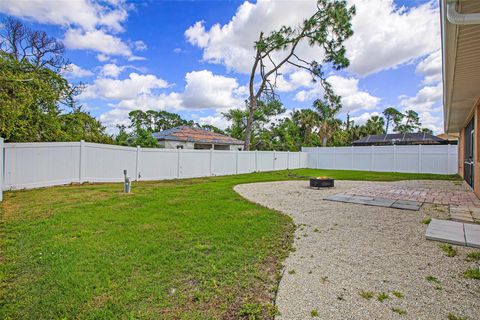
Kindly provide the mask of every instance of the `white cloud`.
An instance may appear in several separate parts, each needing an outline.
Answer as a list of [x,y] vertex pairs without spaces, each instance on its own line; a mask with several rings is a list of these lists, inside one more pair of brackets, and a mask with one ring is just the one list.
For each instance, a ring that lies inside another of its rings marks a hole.
[[223,115],[219,114],[214,114],[216,115],[212,115],[201,117],[200,116],[197,120],[198,123],[202,125],[211,125],[223,130],[224,130],[228,127],[229,127],[230,123]]
[[142,75],[135,73],[130,73],[129,77],[123,80],[119,80],[107,78],[97,78],[93,84],[87,86],[84,92],[78,97],[83,100],[96,98],[105,99],[120,100],[135,99],[138,95],[145,94],[150,94],[155,89],[164,88],[168,87],[168,83],[164,80],[158,78],[154,75],[149,74],[147,75]]
[[88,77],[93,75],[93,72],[89,70],[81,68],[81,67],[75,64],[71,63],[67,65],[66,65],[64,69],[62,70],[62,74],[67,78],[71,79],[76,78],[81,78]]
[[[79,98],[85,101],[92,99],[101,99],[112,101],[109,105],[111,109],[103,114],[100,119],[104,125],[114,128],[116,124],[122,124],[127,119],[128,111],[137,109],[144,110],[162,110],[169,109],[173,110],[192,109],[217,109],[216,116],[199,118],[199,122],[212,124],[225,129],[226,122],[220,119],[220,112],[230,108],[243,106],[245,87],[239,85],[236,79],[214,74],[210,71],[203,70],[190,72],[185,75],[186,86],[182,92],[159,93],[156,90],[170,87],[167,82],[152,75],[140,75],[132,72],[127,79],[97,78],[94,83],[88,86]],[[118,75],[118,66],[115,65],[102,69],[103,74],[114,76]]]
[[121,101],[117,104],[111,106],[130,110],[134,110],[138,109],[143,110],[158,110],[171,109],[178,110],[182,109],[182,102],[181,95],[175,92],[167,94],[163,93],[157,95],[148,93],[140,94],[133,98],[129,99],[125,99]]
[[36,21],[40,23],[58,25],[66,30],[63,41],[67,49],[88,50],[99,52],[98,59],[103,62],[107,60],[111,54],[125,57],[129,60],[140,60],[145,58],[135,56],[131,50],[142,51],[147,48],[144,42],[140,40],[126,42],[116,34],[126,31],[122,24],[127,20],[129,12],[134,6],[123,1],[107,1],[101,2],[86,0],[62,1],[49,1],[35,0],[25,1],[5,0],[0,2],[0,12],[22,18]]
[[[351,61],[350,70],[358,74],[363,75],[394,67],[429,53],[439,48],[440,44],[438,14],[438,7],[432,2],[408,9],[396,6],[393,0],[350,0],[349,4],[356,5],[357,13],[353,20],[354,35],[346,42],[347,54]],[[227,69],[243,73],[250,73],[254,55],[253,43],[258,37],[260,31],[268,33],[279,28],[283,25],[295,26],[314,12],[316,1],[282,1],[260,0],[254,4],[246,1],[239,6],[236,13],[226,25],[215,24],[209,28],[205,27],[205,21],[199,21],[185,31],[186,40],[193,45],[203,49],[203,59],[211,63],[226,65]],[[317,48],[313,49],[304,44],[297,49],[300,55],[309,59],[321,59],[322,52]]]
[[[411,109],[417,112],[423,112],[438,111],[439,108],[438,105],[441,101],[443,94],[442,83],[438,83],[437,85],[433,86],[425,86],[420,89],[414,97],[400,96],[400,106],[405,110]],[[437,106],[435,111],[434,108],[435,106]]]
[[127,11],[129,6],[120,1],[114,5],[103,5],[86,0],[64,1],[60,2],[56,1],[30,0],[29,1],[7,0],[2,0],[0,3],[0,12],[19,17],[34,20],[41,23],[68,26],[74,25],[82,28],[86,30],[92,30],[99,26],[105,27],[117,32],[123,30],[121,23],[125,21],[128,15]]
[[[380,101],[380,98],[372,95],[365,91],[362,91],[359,87],[359,80],[353,77],[344,78],[340,76],[334,75],[327,78],[327,80],[332,86],[335,93],[341,97],[342,107],[342,112],[350,112],[364,109],[367,110],[375,109]],[[302,90],[296,93],[295,100],[302,102],[307,100],[311,100],[322,97],[324,91],[320,83],[318,82],[312,85],[309,89]]]
[[365,112],[357,116],[350,117],[350,120],[355,122],[354,123],[358,125],[362,125],[366,123],[371,117],[376,116],[382,116],[380,113],[375,111],[376,112]]
[[69,29],[66,33],[63,41],[67,47],[71,49],[90,50],[99,52],[106,56],[111,55],[119,55],[128,57],[132,56],[132,51],[121,39],[115,36],[108,34],[102,30],[85,31],[78,29]]
[[423,84],[433,84],[437,83],[442,80],[442,59],[441,52],[442,51],[438,50],[426,56],[422,61],[421,60],[418,64],[416,68],[416,73],[424,76]]
[[100,70],[100,75],[103,77],[108,77],[117,78],[125,69],[129,67],[130,66],[119,66],[113,63],[109,63],[102,66]]
[[135,50],[139,51],[143,51],[147,50],[148,47],[147,46],[143,41],[139,40],[133,43]]
[[104,54],[101,53],[96,56],[98,61],[103,62],[105,62],[109,60],[110,58],[110,57]]
[[236,79],[218,75],[214,75],[211,71],[203,70],[201,71],[194,71],[187,73],[185,77],[186,83],[185,90],[182,94],[183,104],[186,108],[193,109],[201,109],[205,108],[222,109],[236,107],[242,104],[242,101],[236,96],[235,91],[239,86]]
[[304,70],[297,70],[285,76],[280,74],[277,79],[276,85],[278,92],[288,92],[296,90],[302,87],[311,87],[313,83],[312,79],[312,75],[308,71]]
[[348,1],[355,4],[357,12],[352,21],[353,25],[354,35],[346,41],[347,55],[351,62],[350,70],[361,75],[364,75],[391,68],[410,61],[416,58],[432,52],[440,47],[440,32],[438,7],[433,1],[408,9],[404,7],[397,7],[393,0],[374,1],[370,0],[353,0]]
[[425,86],[420,89],[415,96],[411,97],[407,96],[399,96],[401,106],[403,111],[412,109],[418,113],[423,127],[426,127],[432,130],[436,133],[442,132],[443,128],[443,119],[441,115],[442,111],[442,101],[443,91],[442,83],[440,82],[434,86]]

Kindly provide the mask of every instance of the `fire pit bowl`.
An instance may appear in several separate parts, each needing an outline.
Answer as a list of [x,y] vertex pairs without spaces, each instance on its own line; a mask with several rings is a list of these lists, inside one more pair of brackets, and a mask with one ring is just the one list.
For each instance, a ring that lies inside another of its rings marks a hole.
[[334,187],[334,180],[333,178],[325,177],[316,177],[314,178],[310,178],[310,187],[315,188],[329,188]]

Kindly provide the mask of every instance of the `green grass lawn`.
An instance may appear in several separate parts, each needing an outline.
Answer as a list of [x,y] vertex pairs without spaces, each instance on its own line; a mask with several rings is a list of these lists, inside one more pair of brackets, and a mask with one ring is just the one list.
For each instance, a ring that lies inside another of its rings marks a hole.
[[232,190],[233,185],[243,183],[295,179],[324,175],[339,179],[391,181],[405,179],[458,179],[452,176],[299,169],[295,170],[221,177],[149,182],[134,182],[132,195],[121,194],[122,184],[89,184],[47,188],[25,191],[5,192],[5,201],[1,204],[0,247],[0,319],[197,319],[238,318],[246,309],[256,311],[260,305],[266,307],[272,300],[282,262],[291,247],[294,225],[289,217],[246,201]]

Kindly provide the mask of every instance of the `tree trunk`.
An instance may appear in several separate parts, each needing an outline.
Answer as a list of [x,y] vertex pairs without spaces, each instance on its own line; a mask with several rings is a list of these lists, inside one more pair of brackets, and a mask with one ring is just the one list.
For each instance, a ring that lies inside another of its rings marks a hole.
[[247,120],[246,128],[246,132],[244,146],[244,150],[248,151],[249,150],[250,150],[251,137],[252,129],[254,118],[254,113],[256,109],[257,105],[257,101],[255,97],[251,97],[249,103],[249,112]]
[[322,147],[326,147],[327,145],[327,138],[325,134],[322,138]]

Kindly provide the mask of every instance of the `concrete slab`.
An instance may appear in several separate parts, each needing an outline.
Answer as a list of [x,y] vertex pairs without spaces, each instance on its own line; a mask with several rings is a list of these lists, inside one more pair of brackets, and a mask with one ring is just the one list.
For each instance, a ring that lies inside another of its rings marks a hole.
[[423,204],[422,202],[407,200],[398,200],[394,202],[397,204],[402,205],[417,206],[421,206]]
[[418,211],[420,208],[422,204],[417,202],[411,201],[406,202],[408,203],[403,203],[406,201],[396,201],[390,206],[393,208],[399,209],[408,210]]
[[472,224],[465,223],[464,226],[465,235],[466,245],[472,247],[480,248],[480,225]]
[[374,198],[373,200],[369,202],[369,205],[377,206],[390,207],[395,201],[395,200],[380,198]]
[[322,199],[325,199],[323,200],[335,201],[344,202],[348,202],[351,200],[352,196],[340,194],[336,194],[334,195],[330,195]]
[[453,244],[458,245],[466,245],[463,223],[460,223],[451,221],[432,219],[432,220],[427,228],[426,234],[426,238],[429,240],[439,241]]

